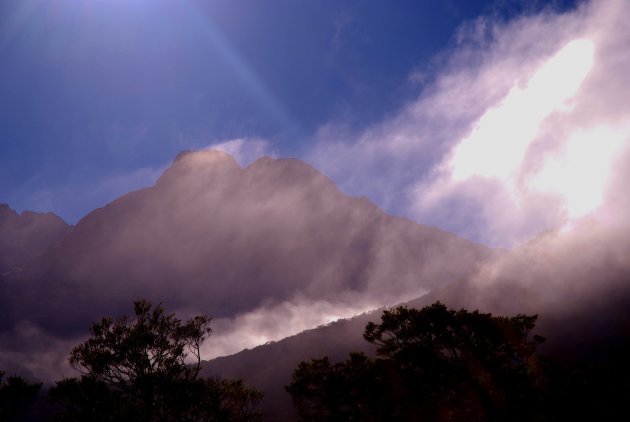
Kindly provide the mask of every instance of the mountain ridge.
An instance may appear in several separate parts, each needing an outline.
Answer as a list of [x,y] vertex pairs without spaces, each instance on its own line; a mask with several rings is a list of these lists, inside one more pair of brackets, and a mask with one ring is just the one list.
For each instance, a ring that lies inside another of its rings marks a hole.
[[333,307],[348,304],[396,303],[401,297],[414,297],[444,283],[468,278],[494,251],[447,232],[386,214],[367,199],[350,197],[341,192],[333,181],[311,166],[297,159],[262,158],[243,168],[226,152],[210,151],[180,153],[153,186],[128,193],[89,213],[56,245],[28,262],[21,271],[5,276],[0,286],[5,292],[0,298],[4,331],[26,321],[56,338],[72,339],[85,334],[85,326],[102,316],[126,314],[130,301],[140,298],[163,303],[170,309],[188,314],[204,313],[219,319],[230,319],[268,307],[297,300],[326,302]]
[[42,213],[27,211],[19,213],[11,208],[8,204],[0,204],[0,275],[23,265],[30,259],[44,252],[67,236],[71,232],[73,227],[69,225],[58,216],[51,212]]
[[[418,298],[400,304],[407,307],[421,308],[439,300],[454,309],[477,310],[505,316],[517,314],[538,315],[535,333],[548,338],[539,348],[543,354],[568,367],[603,362],[621,350],[627,350],[630,319],[630,263],[626,258],[630,250],[626,227],[611,227],[589,223],[577,227],[571,232],[560,231],[548,232],[513,250],[496,255],[494,259],[487,261],[478,272],[468,279],[445,284]],[[204,371],[228,377],[239,377],[267,393],[261,404],[267,420],[289,420],[295,416],[290,397],[284,390],[299,362],[328,356],[332,362],[347,360],[349,352],[358,351],[373,356],[375,351],[372,345],[363,340],[362,334],[368,321],[379,322],[382,308],[365,314],[306,331],[280,341],[205,362]]]

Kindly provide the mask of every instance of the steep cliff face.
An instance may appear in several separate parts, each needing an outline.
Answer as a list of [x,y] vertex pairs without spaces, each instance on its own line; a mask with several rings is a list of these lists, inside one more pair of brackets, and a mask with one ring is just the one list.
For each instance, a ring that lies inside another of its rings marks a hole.
[[19,214],[6,204],[0,204],[0,274],[6,273],[12,270],[16,271],[26,264],[28,260],[42,254],[45,250],[59,242],[71,232],[72,228],[59,217],[52,213],[38,213],[27,211]]

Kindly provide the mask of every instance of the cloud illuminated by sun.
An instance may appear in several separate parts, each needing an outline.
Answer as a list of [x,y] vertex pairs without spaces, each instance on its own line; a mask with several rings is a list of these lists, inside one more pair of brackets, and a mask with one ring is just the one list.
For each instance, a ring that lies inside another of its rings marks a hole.
[[523,87],[515,85],[497,107],[487,110],[477,122],[472,131],[454,149],[447,164],[452,182],[457,183],[479,176],[500,181],[517,204],[529,193],[541,193],[561,198],[568,218],[575,219],[591,213],[601,205],[611,169],[611,165],[630,133],[628,128],[602,126],[593,128],[575,128],[562,142],[561,152],[546,156],[536,171],[526,170],[524,186],[518,188],[516,180],[524,168],[524,160],[531,144],[537,140],[544,121],[551,115],[558,112],[571,113],[570,103],[594,65],[595,43],[586,39],[577,39],[568,43],[538,69]]
[[519,169],[530,144],[535,138],[543,121],[552,113],[567,108],[567,101],[574,96],[593,65],[594,57],[594,45],[592,41],[584,39],[578,39],[567,44],[542,66],[529,80],[524,88],[515,85],[499,105],[486,111],[477,123],[470,134],[458,144],[454,151],[449,165],[454,181],[461,181],[476,176],[496,178],[506,181]]
[[619,152],[630,132],[628,128],[599,127],[593,129],[576,132],[569,138],[562,153],[552,157],[547,157],[541,170],[529,180],[529,187],[538,191],[553,193],[564,197],[566,209],[569,217],[573,219],[584,216],[596,210],[601,205],[612,162]]

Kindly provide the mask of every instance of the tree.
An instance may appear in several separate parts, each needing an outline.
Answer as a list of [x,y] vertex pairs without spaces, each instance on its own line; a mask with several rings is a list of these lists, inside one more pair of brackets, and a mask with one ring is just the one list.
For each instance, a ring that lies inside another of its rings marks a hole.
[[374,362],[362,353],[351,353],[347,361],[332,364],[327,357],[300,363],[294,372],[291,384],[285,388],[292,396],[300,420],[307,421],[337,420],[342,421],[366,421],[375,420],[377,416],[387,414],[388,404],[380,400],[383,394],[385,387],[376,373]]
[[421,403],[416,411],[434,416],[450,414],[454,420],[509,420],[529,419],[531,412],[535,412],[537,407],[537,384],[541,378],[539,362],[535,350],[545,339],[536,335],[529,339],[538,316],[520,314],[510,317],[494,316],[488,313],[449,310],[445,305],[438,302],[419,310],[400,307],[382,312],[381,324],[369,323],[366,327],[363,338],[377,346],[376,352],[378,356],[395,362],[404,380],[404,386],[415,403]]
[[153,306],[148,301],[136,301],[134,305],[135,317],[105,318],[91,326],[91,338],[73,349],[69,359],[72,366],[82,374],[80,379],[73,378],[60,381],[50,392],[51,399],[64,409],[58,415],[58,420],[114,420],[167,421],[253,420],[261,416],[253,410],[263,395],[259,392],[247,387],[241,381],[199,377],[201,362],[200,349],[202,344],[211,333],[209,316],[197,316],[185,322],[175,318],[174,314],[166,314],[161,305]]
[[34,400],[42,385],[41,383],[31,384],[27,383],[24,379],[18,376],[10,376],[4,382],[3,379],[5,372],[0,370],[0,421],[17,420],[21,420],[27,410]]
[[[438,302],[422,309],[397,308],[383,312],[380,324],[370,322],[365,328],[364,339],[377,346],[377,360],[369,359],[363,355],[353,355],[345,362],[332,364],[325,358],[300,363],[293,375],[292,382],[286,389],[291,394],[301,420],[529,420],[537,408],[538,383],[540,379],[539,363],[535,354],[536,346],[544,340],[540,336],[529,337],[537,319],[536,315],[518,315],[511,317],[500,317],[465,310],[455,311]],[[347,409],[352,409],[355,413],[348,417]],[[361,409],[362,415],[356,416],[357,409]]]

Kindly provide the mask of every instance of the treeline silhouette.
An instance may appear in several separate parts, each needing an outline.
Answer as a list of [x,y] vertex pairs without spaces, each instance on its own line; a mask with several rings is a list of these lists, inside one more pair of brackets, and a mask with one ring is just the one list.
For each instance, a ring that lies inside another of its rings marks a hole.
[[4,421],[19,420],[23,418],[41,388],[42,384],[31,384],[27,382],[22,378],[18,376],[11,376],[4,380],[5,372],[0,370],[0,421]]
[[[420,309],[400,307],[382,312],[380,323],[368,323],[362,336],[376,347],[376,357],[370,357],[363,353],[351,353],[346,361],[332,362],[326,356],[298,364],[286,389],[291,396],[299,421],[517,421],[629,420],[630,384],[629,337],[624,333],[600,348],[588,346],[599,351],[577,361],[552,360],[540,354],[539,350],[545,339],[535,334],[536,315],[497,316],[463,309],[455,311],[438,302]],[[201,366],[200,347],[211,333],[209,316],[198,316],[184,322],[147,301],[136,301],[133,317],[105,318],[91,326],[91,337],[72,351],[69,361],[81,376],[59,380],[47,393],[48,409],[36,418],[63,421],[254,421],[264,419],[257,407],[263,394],[240,380],[199,376]],[[0,420],[34,420],[31,403],[36,400],[42,384],[31,384],[16,376],[5,379],[0,371]]]
[[588,359],[569,363],[547,358],[536,351],[546,339],[532,333],[537,319],[537,315],[520,315],[505,317],[464,310],[454,311],[437,302],[421,309],[397,308],[383,312],[380,324],[370,323],[365,328],[364,339],[376,346],[376,358],[371,358],[362,353],[351,353],[346,361],[333,363],[326,357],[299,363],[286,390],[290,393],[300,421],[553,421],[578,420],[629,420],[630,368],[627,340],[621,339],[599,356],[591,355]]
[[[210,333],[210,318],[202,314],[184,322],[165,312],[162,306],[141,300],[134,302],[134,317],[104,318],[91,326],[91,338],[73,349],[68,360],[81,376],[77,378],[64,378],[48,391],[50,407],[45,418],[60,421],[254,421],[261,420],[261,414],[255,409],[263,393],[245,385],[242,380],[201,377],[199,373],[201,366],[200,348]],[[2,420],[34,419],[27,411],[42,384],[29,384],[19,377],[12,377],[0,390],[0,413]]]

